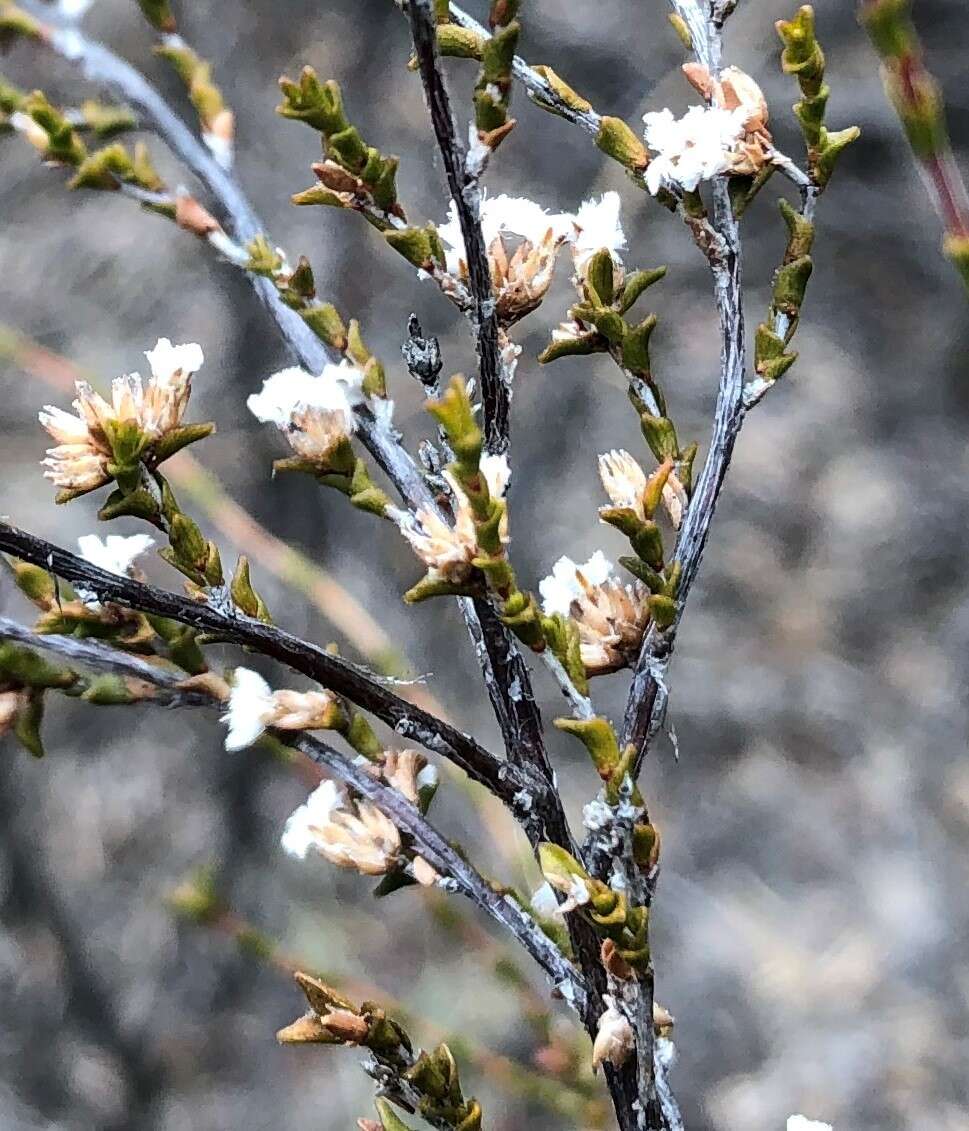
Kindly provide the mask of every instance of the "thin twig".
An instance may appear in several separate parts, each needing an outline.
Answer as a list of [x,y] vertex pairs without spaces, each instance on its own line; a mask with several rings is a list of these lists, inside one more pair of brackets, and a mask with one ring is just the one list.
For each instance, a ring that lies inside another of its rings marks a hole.
[[366,669],[283,630],[247,617],[231,606],[226,611],[99,568],[55,545],[0,521],[0,549],[65,579],[82,585],[101,601],[171,618],[190,626],[217,634],[219,638],[253,649],[322,684],[382,720],[398,733],[453,761],[474,780],[483,784],[515,810],[532,803],[545,786],[535,775],[528,777],[523,769],[509,766],[465,734],[421,708],[404,701]]
[[495,454],[506,451],[509,443],[511,390],[504,373],[500,353],[498,324],[489,263],[481,226],[480,161],[471,162],[465,147],[459,138],[444,77],[439,64],[435,13],[431,0],[409,0],[408,12],[416,57],[424,88],[432,124],[442,158],[450,191],[457,213],[464,243],[473,308],[470,313],[478,352],[486,450]]
[[9,640],[54,653],[74,663],[91,666],[152,685],[157,690],[152,701],[169,706],[205,706],[211,703],[210,695],[180,686],[185,677],[183,672],[160,666],[120,650],[107,648],[97,641],[53,634],[37,633],[6,617],[0,617],[0,640]]

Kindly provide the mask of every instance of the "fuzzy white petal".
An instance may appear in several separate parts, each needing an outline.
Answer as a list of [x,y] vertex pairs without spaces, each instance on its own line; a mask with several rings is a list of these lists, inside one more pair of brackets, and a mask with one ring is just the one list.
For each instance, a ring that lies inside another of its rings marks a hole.
[[481,458],[479,467],[493,497],[500,498],[505,495],[511,476],[507,455],[503,453],[485,455]]
[[832,1125],[821,1121],[812,1120],[800,1114],[790,1115],[787,1121],[787,1131],[833,1131]]
[[138,557],[144,553],[154,545],[154,539],[145,534],[139,534],[128,537],[109,534],[103,541],[98,535],[84,535],[77,540],[82,557],[91,564],[109,572],[119,575],[125,575]]
[[730,111],[718,107],[692,106],[679,120],[668,109],[644,115],[646,142],[653,155],[647,174],[648,188],[655,194],[664,182],[687,191],[694,191],[701,182],[728,170],[732,152],[743,133],[747,112],[742,109]]
[[224,747],[231,751],[243,749],[256,741],[265,729],[265,720],[273,706],[271,688],[261,675],[247,668],[239,667],[234,673],[228,708],[220,720],[229,727]]
[[153,350],[144,351],[154,378],[159,384],[166,385],[177,372],[185,378],[195,373],[203,366],[204,358],[201,347],[195,343],[173,345],[168,338],[160,338]]
[[620,220],[620,197],[617,191],[608,191],[597,200],[593,197],[581,205],[574,217],[574,224],[577,231],[573,243],[573,253],[577,270],[581,271],[592,255],[604,247],[618,259],[618,253],[627,248],[626,240]]
[[299,859],[305,859],[316,838],[314,830],[326,824],[333,812],[342,807],[344,796],[337,783],[327,779],[316,788],[304,804],[298,807],[287,819],[281,839],[281,845],[288,854]]

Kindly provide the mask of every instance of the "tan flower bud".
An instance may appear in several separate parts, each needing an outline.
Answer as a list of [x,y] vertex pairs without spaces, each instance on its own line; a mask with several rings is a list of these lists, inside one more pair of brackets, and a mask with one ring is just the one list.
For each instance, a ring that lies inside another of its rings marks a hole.
[[333,1036],[348,1045],[360,1045],[365,1042],[369,1033],[369,1026],[364,1018],[348,1010],[338,1009],[323,1015],[320,1019],[322,1026]]
[[592,1061],[593,1071],[597,1071],[603,1062],[607,1062],[618,1068],[624,1064],[635,1047],[635,1041],[632,1028],[627,1018],[618,1008],[612,996],[605,995],[603,999],[607,1005],[606,1011],[601,1015],[593,1048]]
[[176,199],[175,221],[178,226],[200,237],[204,237],[210,233],[221,231],[221,226],[215,218],[193,197],[187,194],[179,194]]
[[421,856],[416,856],[412,863],[412,869],[414,877],[421,886],[428,887],[434,887],[440,879],[439,873]]
[[284,1044],[323,1043],[331,1044],[335,1043],[332,1035],[324,1027],[319,1016],[314,1012],[308,1012],[289,1025],[279,1030],[276,1035],[277,1041]]

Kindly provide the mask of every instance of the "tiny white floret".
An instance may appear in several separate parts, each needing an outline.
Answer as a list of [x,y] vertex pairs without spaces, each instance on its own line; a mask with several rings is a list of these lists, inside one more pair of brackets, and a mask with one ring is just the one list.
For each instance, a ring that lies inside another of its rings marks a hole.
[[591,257],[598,251],[604,248],[610,252],[615,260],[620,261],[619,254],[627,245],[620,219],[620,197],[617,191],[608,191],[597,200],[592,198],[582,204],[573,218],[576,231],[573,242],[573,256],[577,272],[581,274]]
[[109,535],[103,540],[97,535],[92,534],[79,537],[78,544],[81,554],[84,560],[97,567],[114,574],[125,576],[138,558],[154,545],[154,539],[146,534],[127,536]]
[[334,812],[344,805],[344,793],[334,780],[325,780],[309,796],[306,802],[295,810],[287,820],[281,839],[281,845],[287,854],[298,859],[305,860],[310,849],[317,843],[317,830],[328,823]]
[[241,667],[235,669],[227,711],[220,719],[229,729],[225,741],[225,749],[231,751],[244,749],[257,740],[266,728],[266,721],[273,713],[275,705],[271,688],[261,675],[247,668]]

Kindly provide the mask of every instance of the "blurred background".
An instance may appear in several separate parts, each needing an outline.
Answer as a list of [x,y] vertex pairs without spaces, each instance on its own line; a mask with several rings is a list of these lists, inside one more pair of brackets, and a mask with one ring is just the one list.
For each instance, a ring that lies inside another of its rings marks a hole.
[[[693,1131],[779,1129],[794,1110],[853,1131],[953,1131],[969,1127],[969,761],[967,757],[969,388],[965,296],[938,252],[939,228],[884,99],[875,61],[847,0],[816,0],[819,34],[828,54],[832,125],[862,127],[821,207],[815,272],[796,345],[801,361],[747,421],[670,674],[680,759],[661,741],[645,767],[644,788],[665,846],[653,930],[658,999],[677,1016],[675,1086]],[[349,1128],[371,1111],[371,1087],[353,1052],[279,1049],[272,1034],[302,1011],[284,956],[410,1011],[418,1040],[461,1035],[464,1089],[482,1098],[490,1131],[602,1127],[597,1088],[569,1058],[588,1054],[523,958],[515,975],[489,925],[407,891],[378,903],[360,876],[286,858],[277,845],[284,819],[305,795],[307,783],[257,749],[227,756],[215,718],[96,707],[50,698],[42,762],[6,739],[0,749],[0,1129]],[[174,227],[106,194],[73,194],[15,135],[0,146],[0,513],[67,546],[96,527],[96,496],[59,509],[36,464],[46,447],[36,408],[71,399],[54,385],[66,372],[25,345],[26,337],[105,381],[137,367],[160,335],[203,345],[191,419],[217,419],[219,433],[193,451],[237,503],[345,586],[459,724],[498,740],[455,607],[439,600],[408,610],[398,596],[420,573],[398,536],[300,477],[269,478],[281,441],[247,414],[244,397],[289,359],[244,279]],[[290,206],[289,195],[311,184],[318,136],[275,115],[277,76],[308,64],[342,82],[351,115],[370,142],[401,155],[401,192],[412,218],[444,219],[446,199],[401,16],[389,0],[221,4],[183,5],[182,33],[210,60],[239,124],[238,174],[277,243],[312,260],[321,295],[361,321],[368,344],[387,363],[399,422],[413,445],[430,428],[398,354],[411,310],[442,343],[447,371],[469,370],[474,354],[461,319],[354,215]],[[516,331],[524,351],[516,382],[512,527],[519,574],[534,585],[560,554],[622,553],[620,536],[597,523],[596,453],[615,446],[644,451],[616,371],[600,359],[571,358],[542,369],[533,361],[570,300],[565,265],[546,303]],[[705,265],[685,232],[566,124],[515,95],[519,125],[494,160],[487,184],[562,210],[610,187],[622,192],[631,267],[670,264],[669,277],[647,297],[660,317],[653,357],[681,435],[705,443],[716,390],[717,334]],[[599,108],[637,123],[645,109],[684,109],[691,99],[662,1],[526,4],[522,55],[557,69]],[[729,25],[727,60],[748,69],[767,91],[779,147],[800,154],[772,21],[793,11],[776,0],[743,0]],[[343,598],[324,592],[329,614],[256,562],[253,576],[281,625],[357,655],[383,647]],[[537,882],[521,841],[448,780],[434,805],[438,822],[471,848],[484,870],[523,885]],[[916,16],[949,102],[956,150],[969,148],[965,68],[969,23],[963,0],[921,0]],[[145,70],[183,113],[192,113],[133,2],[99,0],[85,25]],[[773,201],[787,186],[777,177],[746,217],[749,320],[760,321],[785,236]],[[175,921],[164,897],[198,866],[209,866],[232,914],[213,930]],[[0,61],[5,77],[70,105],[88,92],[67,66],[22,45]],[[572,813],[595,791],[593,775],[570,741],[551,733],[555,762]],[[215,525],[225,508],[202,521],[230,563],[252,536]],[[281,945],[274,965],[236,943],[249,926]],[[627,683],[621,674],[595,684],[603,708],[618,713]],[[0,578],[0,611],[28,621],[31,609]],[[467,107],[475,66],[452,65],[454,94]],[[537,1059],[565,1081],[543,1090],[523,1071]],[[559,703],[541,668],[534,679],[550,713]],[[155,141],[151,153],[173,181],[183,177]],[[158,561],[151,578],[176,588],[180,581]]]

